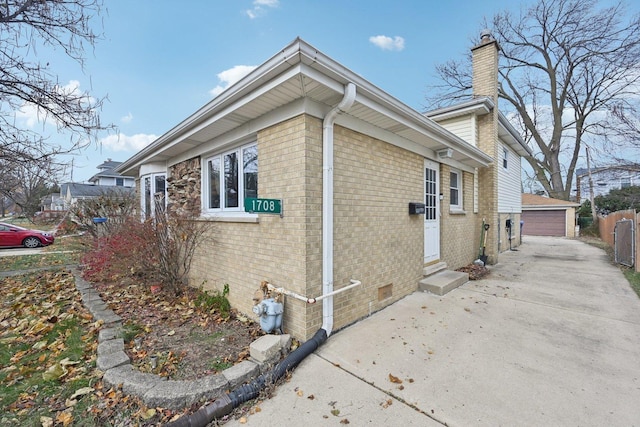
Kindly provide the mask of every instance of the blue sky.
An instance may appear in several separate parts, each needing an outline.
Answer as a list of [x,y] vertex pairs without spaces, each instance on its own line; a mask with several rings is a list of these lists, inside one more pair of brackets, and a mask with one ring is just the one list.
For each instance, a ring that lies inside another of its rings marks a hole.
[[298,36],[380,88],[417,110],[423,110],[427,84],[435,84],[435,65],[451,59],[462,59],[479,35],[483,18],[490,19],[495,13],[508,10],[518,13],[521,4],[511,0],[442,0],[387,1],[359,0],[192,0],[180,2],[173,0],[107,0],[107,12],[102,15],[104,38],[88,54],[84,72],[61,54],[53,54],[51,62],[62,83],[77,81],[81,90],[89,90],[95,97],[108,96],[101,113],[101,122],[116,124],[119,134],[104,135],[100,145],[89,147],[74,159],[73,181],[84,181],[97,172],[96,166],[108,158],[123,162],[144,146],[176,125],[249,69],[266,61]]

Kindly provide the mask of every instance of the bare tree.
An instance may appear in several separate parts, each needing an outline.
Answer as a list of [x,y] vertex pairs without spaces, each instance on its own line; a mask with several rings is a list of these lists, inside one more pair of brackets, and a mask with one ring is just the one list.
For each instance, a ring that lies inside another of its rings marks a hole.
[[40,209],[42,198],[52,192],[55,186],[51,180],[60,172],[60,167],[56,164],[50,161],[43,161],[31,164],[26,164],[7,162],[0,160],[0,197],[9,200],[19,207],[23,215],[31,220]]
[[[60,154],[71,153],[95,140],[97,132],[110,127],[101,125],[98,112],[103,100],[94,98],[87,92],[79,91],[77,87],[60,83],[49,63],[39,58],[39,49],[51,49],[71,58],[82,68],[87,47],[93,47],[98,37],[91,27],[95,16],[100,14],[103,0],[5,0],[0,3],[0,159],[5,165],[26,164],[30,165],[49,164]],[[27,110],[35,112],[41,121],[55,124],[59,133],[67,135],[64,145],[53,143],[43,135],[20,125],[15,113]]]
[[200,211],[198,200],[193,200],[185,206],[172,208],[165,210],[163,198],[156,198],[156,215],[152,220],[154,224],[154,240],[156,244],[154,249],[158,254],[157,265],[158,274],[171,292],[177,295],[182,293],[184,289],[188,284],[188,277],[194,255],[199,246],[205,241],[207,231],[211,231],[210,224],[198,220]]
[[[593,0],[539,0],[536,4],[517,15],[506,12],[495,15],[491,22],[484,22],[484,26],[490,28],[501,49],[499,71],[501,100],[507,100],[507,108],[519,122],[525,139],[533,148],[535,155],[527,159],[533,170],[537,180],[551,197],[568,200],[576,167],[583,143],[587,141],[613,154],[623,144],[640,140],[638,121],[640,80],[640,16],[629,17],[623,1],[607,8]],[[452,61],[436,68],[444,84],[434,87],[435,94],[427,98],[431,107],[451,103],[469,96],[471,88],[471,75],[468,65]]]

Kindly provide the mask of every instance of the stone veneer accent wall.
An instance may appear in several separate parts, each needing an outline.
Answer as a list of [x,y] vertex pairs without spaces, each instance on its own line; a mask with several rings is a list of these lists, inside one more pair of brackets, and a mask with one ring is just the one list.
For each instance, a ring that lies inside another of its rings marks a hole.
[[167,180],[168,206],[168,210],[180,213],[187,211],[195,210],[200,211],[201,179],[201,169],[200,158],[193,158],[174,165],[169,168]]

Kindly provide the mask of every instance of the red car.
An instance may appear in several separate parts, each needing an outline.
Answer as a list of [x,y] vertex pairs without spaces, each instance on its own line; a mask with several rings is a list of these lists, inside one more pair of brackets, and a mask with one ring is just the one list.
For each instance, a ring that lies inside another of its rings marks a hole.
[[32,248],[49,245],[54,243],[54,236],[51,234],[43,231],[28,229],[18,226],[4,223],[0,223],[0,247],[18,247],[22,246],[28,248]]

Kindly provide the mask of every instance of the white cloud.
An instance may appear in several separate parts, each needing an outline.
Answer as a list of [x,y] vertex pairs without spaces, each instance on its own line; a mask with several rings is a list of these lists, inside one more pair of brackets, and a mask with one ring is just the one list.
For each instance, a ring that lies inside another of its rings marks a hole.
[[254,19],[262,15],[266,14],[266,8],[277,8],[279,5],[279,0],[253,0],[253,8],[246,10],[245,12],[250,19]]
[[246,75],[256,68],[256,66],[238,65],[227,70],[220,72],[217,76],[220,82],[221,83],[209,92],[213,96],[217,96],[231,85],[238,81]]
[[33,128],[40,120],[40,116],[38,112],[38,108],[33,104],[24,104],[16,113],[16,117],[29,128]]
[[132,113],[129,112],[127,115],[122,117],[121,120],[124,123],[129,123],[133,120],[133,116]]
[[123,134],[118,134],[116,135],[110,135],[100,140],[99,144],[105,148],[115,152],[122,151],[139,151],[147,146],[159,137],[152,134],[138,134],[130,136]]
[[378,35],[376,36],[371,36],[369,39],[370,42],[383,50],[400,51],[404,50],[404,45],[405,41],[404,38],[399,36],[391,37],[383,35]]

